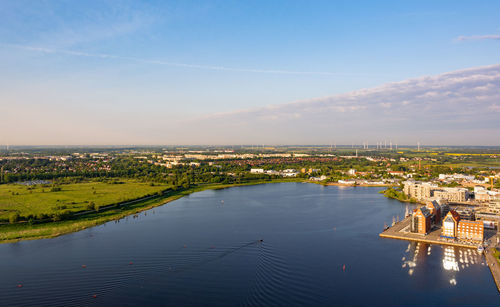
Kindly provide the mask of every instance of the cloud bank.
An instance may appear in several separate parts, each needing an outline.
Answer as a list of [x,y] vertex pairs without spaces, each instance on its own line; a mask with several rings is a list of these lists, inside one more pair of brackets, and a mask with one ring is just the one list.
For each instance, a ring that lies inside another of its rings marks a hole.
[[460,36],[456,39],[459,41],[472,40],[500,40],[500,35],[476,35],[474,36]]
[[[496,64],[407,80],[332,96],[311,99],[284,104],[195,117],[188,114],[177,114],[150,107],[145,107],[139,100],[132,110],[122,110],[118,104],[96,106],[84,103],[85,99],[69,94],[58,99],[68,102],[50,106],[49,102],[64,93],[36,91],[37,97],[5,94],[1,100],[0,107],[3,119],[0,123],[0,144],[69,145],[81,144],[108,145],[147,144],[346,144],[367,142],[371,144],[385,140],[400,144],[468,145],[500,145],[500,64]],[[119,95],[112,91],[110,95]]]
[[433,76],[428,76],[392,83],[369,89],[364,89],[334,96],[318,98],[286,104],[226,113],[208,115],[185,124],[192,132],[181,136],[196,142],[238,144],[242,143],[303,144],[328,144],[332,142],[345,144],[391,140],[400,144],[413,144],[418,141],[430,144],[455,144],[500,145],[500,64],[451,72]]

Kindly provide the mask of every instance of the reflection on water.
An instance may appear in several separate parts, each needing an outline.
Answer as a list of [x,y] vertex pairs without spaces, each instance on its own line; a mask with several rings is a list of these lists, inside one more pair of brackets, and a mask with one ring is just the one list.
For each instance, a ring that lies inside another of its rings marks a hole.
[[442,261],[443,263],[443,268],[448,271],[459,271],[459,265],[457,260],[455,251],[455,247],[450,246],[446,246],[445,248],[444,246],[444,256]]
[[447,273],[447,277],[449,277],[449,283],[454,286],[457,285],[457,278],[456,273],[463,269],[465,269],[474,264],[485,265],[484,259],[481,253],[473,249],[469,249],[451,246],[442,246],[430,245],[425,243],[415,242],[410,242],[405,251],[405,256],[401,257],[403,262],[402,267],[408,269],[408,275],[412,276],[420,267],[424,267],[423,263],[431,256],[434,249],[442,259],[442,267]]

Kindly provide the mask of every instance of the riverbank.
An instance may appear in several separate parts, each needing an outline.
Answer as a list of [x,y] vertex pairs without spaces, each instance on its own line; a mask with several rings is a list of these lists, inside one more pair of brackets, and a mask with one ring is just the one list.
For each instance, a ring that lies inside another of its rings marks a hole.
[[485,255],[486,261],[491,272],[498,291],[500,292],[500,262],[497,257],[496,258],[494,254],[496,249],[492,248],[488,248],[487,250],[486,248]]
[[[366,184],[362,183],[358,184],[344,184],[336,182],[332,182],[322,183],[318,183],[327,186],[336,186],[355,187],[357,186],[362,187],[391,187],[396,186],[393,184]],[[319,182],[308,181],[313,183],[317,183]]]
[[266,180],[235,184],[200,184],[185,190],[175,191],[171,191],[155,198],[137,202],[133,202],[128,205],[111,209],[101,212],[96,212],[78,216],[73,219],[61,221],[30,225],[28,224],[22,224],[4,225],[0,226],[0,243],[10,243],[25,240],[33,240],[51,238],[70,233],[79,231],[115,220],[119,220],[127,216],[139,213],[168,203],[193,193],[211,189],[222,189],[231,187],[286,182],[304,182],[300,179],[278,179],[276,180]]

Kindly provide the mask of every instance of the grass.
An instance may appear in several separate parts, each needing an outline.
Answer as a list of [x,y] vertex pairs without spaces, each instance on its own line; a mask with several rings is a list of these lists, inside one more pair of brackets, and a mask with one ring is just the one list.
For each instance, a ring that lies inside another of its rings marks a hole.
[[499,266],[500,264],[500,251],[498,249],[494,248],[493,251],[493,255],[496,259],[498,263]]
[[222,189],[237,186],[255,185],[258,184],[284,182],[303,182],[299,179],[279,179],[277,180],[264,180],[238,184],[201,184],[190,188],[186,190],[176,191],[171,191],[160,196],[140,202],[130,204],[119,208],[83,215],[71,220],[66,220],[32,225],[26,224],[20,224],[4,225],[0,226],[0,243],[5,243],[14,242],[22,240],[30,240],[57,237],[57,236],[78,231],[105,223],[111,221],[121,219],[129,215],[135,214],[170,202],[192,193],[210,189]]
[[67,210],[71,212],[85,211],[90,202],[100,207],[127,200],[134,199],[163,190],[170,186],[157,184],[153,186],[147,183],[129,180],[121,180],[122,184],[98,182],[90,182],[60,185],[61,191],[51,191],[51,186],[26,186],[18,184],[12,184],[0,185],[0,221],[8,221],[9,217],[12,213],[17,213],[21,216],[27,217],[28,215],[39,216],[43,214],[49,215],[62,210]]

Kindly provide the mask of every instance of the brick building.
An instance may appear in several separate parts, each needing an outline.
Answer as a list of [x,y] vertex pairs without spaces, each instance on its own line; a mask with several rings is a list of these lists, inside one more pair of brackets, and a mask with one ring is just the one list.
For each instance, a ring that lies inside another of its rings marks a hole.
[[422,234],[426,234],[430,231],[431,227],[431,214],[428,208],[424,207],[421,207],[417,209],[414,209],[411,219],[411,232]]
[[458,230],[458,226],[460,219],[460,217],[458,213],[454,210],[450,210],[447,215],[443,219],[442,234],[441,236],[451,238],[456,238],[457,236]]
[[464,240],[474,241],[478,242],[482,242],[484,238],[484,225],[482,221],[477,221],[461,220],[458,224],[458,238]]
[[441,207],[438,203],[438,202],[434,200],[435,201],[428,201],[426,204],[426,208],[428,208],[432,217],[431,220],[432,223],[436,225],[439,225],[441,222]]

